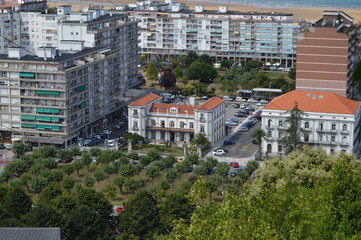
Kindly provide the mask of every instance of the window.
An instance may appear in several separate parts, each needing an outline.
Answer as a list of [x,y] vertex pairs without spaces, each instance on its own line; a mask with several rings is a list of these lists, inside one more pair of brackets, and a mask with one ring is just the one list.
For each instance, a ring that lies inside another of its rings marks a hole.
[[204,125],[200,125],[200,132],[204,133],[205,132]]
[[161,140],[165,140],[165,132],[161,132]]
[[323,123],[319,123],[319,130],[323,130]]
[[323,135],[319,135],[319,141],[322,141],[323,139]]
[[267,146],[267,153],[271,153],[272,151],[272,146],[273,145],[269,144]]
[[180,128],[184,128],[185,127],[185,123],[184,122],[180,122]]
[[281,119],[279,122],[279,126],[283,126],[283,121]]
[[180,141],[184,141],[185,137],[184,139],[184,133],[181,133],[180,136]]
[[304,133],[304,138],[305,142],[308,142],[309,140],[309,134],[307,132],[305,135]]
[[342,130],[345,131],[347,131],[347,124],[343,124]]
[[268,127],[271,127],[272,121],[270,118],[268,121]]
[[151,126],[156,126],[156,121],[155,120],[151,120]]
[[164,128],[165,126],[165,121],[163,119],[161,122],[161,127]]
[[331,124],[331,130],[336,130],[336,124]]
[[268,138],[272,137],[272,131],[268,131],[267,136],[268,137],[270,137]]
[[309,122],[305,122],[304,127],[306,129],[310,128],[309,127]]
[[336,138],[335,134],[334,136],[333,134],[331,137],[331,142],[335,142]]
[[282,132],[278,132],[278,138],[281,139],[283,138],[283,133]]
[[155,131],[151,131],[151,139],[155,139],[156,137],[156,132]]
[[138,116],[138,110],[133,110],[133,116]]
[[174,121],[171,121],[170,123],[170,127],[173,128],[174,128]]
[[193,129],[194,127],[194,123],[192,122],[190,122],[190,129]]
[[283,148],[282,150],[282,145],[278,145],[278,152],[282,152]]

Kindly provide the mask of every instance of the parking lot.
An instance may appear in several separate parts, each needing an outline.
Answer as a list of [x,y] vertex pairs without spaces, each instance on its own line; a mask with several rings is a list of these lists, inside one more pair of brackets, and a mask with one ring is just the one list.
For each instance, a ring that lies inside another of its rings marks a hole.
[[[260,122],[258,123],[252,128],[248,131],[242,132],[236,132],[240,125],[247,120],[252,114],[246,117],[235,117],[234,114],[242,109],[240,108],[234,108],[233,104],[238,102],[228,102],[226,110],[226,119],[233,118],[237,119],[241,122],[238,125],[229,130],[228,134],[226,138],[235,142],[235,144],[229,145],[225,145],[221,146],[229,152],[222,156],[218,156],[217,158],[227,160],[227,162],[231,161],[234,158],[249,158],[253,157],[255,153],[258,149],[258,145],[252,143],[252,139],[251,135],[256,129],[260,128]],[[256,112],[263,107],[257,106],[256,107],[256,103],[245,103],[243,102],[239,104],[244,104],[254,108]]]

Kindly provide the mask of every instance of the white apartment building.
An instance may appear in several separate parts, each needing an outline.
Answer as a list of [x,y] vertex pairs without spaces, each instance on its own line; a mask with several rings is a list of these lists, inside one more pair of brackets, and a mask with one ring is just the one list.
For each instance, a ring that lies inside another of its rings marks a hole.
[[[184,9],[182,5],[177,4],[172,1],[168,1],[164,4],[168,7],[152,5],[152,1],[142,1],[143,5],[131,9],[129,12],[132,17],[139,21],[140,33],[139,39],[140,41],[139,46],[142,54],[146,54],[150,58],[158,55],[169,58],[187,54],[187,51],[196,51],[199,55],[206,54],[214,58],[217,62],[223,59],[230,59],[238,62],[243,59],[246,60],[258,60],[266,62],[273,61],[283,64],[287,67],[291,67],[296,58],[296,44],[298,33],[305,27],[305,21],[294,19],[292,14],[273,12],[262,13],[254,12],[243,12],[229,11],[227,6],[220,6],[218,11],[211,10],[207,10],[202,6],[196,6],[194,11]],[[151,4],[145,7],[144,3]]]
[[299,137],[303,143],[316,147],[323,148],[327,153],[331,153],[343,151],[350,154],[354,153],[359,154],[361,149],[360,140],[360,119],[361,109],[359,103],[334,93],[309,91],[294,90],[273,99],[262,111],[262,129],[266,132],[266,137],[262,144],[263,153],[274,154],[283,153],[283,147],[281,141],[288,126],[285,121],[289,114],[296,104],[301,111],[303,111],[301,126],[303,134]]
[[91,134],[99,121],[107,116],[120,114],[125,108],[124,95],[129,88],[139,85],[137,66],[139,59],[137,43],[137,23],[128,19],[128,15],[122,14],[107,13],[102,7],[91,7],[80,12],[72,12],[70,4],[57,7],[57,12],[52,13],[28,11],[14,11],[10,14],[5,13],[0,15],[3,19],[9,17],[8,23],[10,28],[18,31],[7,32],[7,38],[1,37],[2,41],[8,42],[6,48],[0,49],[0,80],[0,141],[12,138],[36,144],[56,144],[66,146],[77,142],[77,138],[82,138]]
[[212,145],[226,136],[225,125],[225,111],[226,107],[224,99],[214,97],[199,105],[195,106],[180,104],[167,104],[161,103],[161,97],[152,93],[128,105],[128,132],[139,134],[149,141],[156,144],[161,144],[168,141],[180,146],[185,143],[189,143],[194,136],[199,133],[204,133]]

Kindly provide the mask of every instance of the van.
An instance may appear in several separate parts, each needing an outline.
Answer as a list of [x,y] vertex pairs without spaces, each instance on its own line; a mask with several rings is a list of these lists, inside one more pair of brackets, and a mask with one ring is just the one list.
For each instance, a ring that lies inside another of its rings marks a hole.
[[235,100],[240,102],[247,101],[241,97],[236,97],[236,99]]
[[228,101],[232,101],[233,99],[232,98],[228,96],[224,96],[223,99],[223,100]]

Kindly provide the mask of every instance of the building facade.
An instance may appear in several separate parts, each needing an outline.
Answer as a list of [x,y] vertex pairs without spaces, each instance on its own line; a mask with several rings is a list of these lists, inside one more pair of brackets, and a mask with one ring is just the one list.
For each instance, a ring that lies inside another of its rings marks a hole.
[[122,98],[127,90],[139,84],[137,66],[139,58],[137,44],[137,23],[129,20],[126,14],[109,14],[100,7],[92,7],[80,12],[71,12],[71,6],[58,6],[56,13],[18,11],[12,13],[12,18],[19,19],[12,24],[18,24],[19,33],[12,36],[18,42],[9,42],[4,54],[0,54],[0,130],[1,140],[11,138],[33,143],[57,144],[67,146],[76,142],[78,138],[86,137],[91,134],[97,122],[108,115],[117,113],[122,106]]
[[266,137],[262,144],[263,153],[267,153],[271,155],[284,153],[282,141],[285,131],[289,127],[286,121],[290,114],[289,112],[297,104],[299,109],[303,111],[301,125],[302,135],[300,139],[303,143],[311,146],[323,148],[328,153],[340,152],[343,151],[350,154],[354,153],[359,154],[361,150],[360,139],[361,141],[360,123],[361,109],[359,103],[334,93],[325,92],[305,91],[294,90],[272,100],[262,111],[262,129],[266,132]]
[[257,60],[267,62],[274,61],[290,68],[296,59],[296,43],[298,34],[304,27],[305,21],[294,19],[292,14],[272,12],[266,13],[228,11],[227,7],[221,6],[218,11],[213,11],[205,10],[203,6],[196,6],[195,10],[193,11],[183,9],[181,5],[168,1],[167,8],[163,6],[156,6],[145,8],[144,6],[136,7],[129,11],[130,15],[139,21],[140,33],[139,37],[141,52],[151,58],[159,55],[165,57],[173,58],[180,55],[184,55],[189,51],[196,51],[199,55],[206,54],[218,61],[224,59],[230,59],[238,62],[241,60]]
[[225,126],[225,113],[226,105],[223,99],[216,97],[211,98],[202,104],[195,106],[180,104],[167,104],[161,103],[161,97],[155,94],[150,94],[128,105],[128,132],[139,134],[149,141],[155,144],[163,144],[167,142],[171,142],[177,145],[182,145],[185,143],[189,143],[196,134],[201,133],[205,134],[212,145],[221,139],[226,135]]
[[303,31],[297,45],[296,88],[297,90],[318,91],[327,91],[351,98],[357,97],[357,89],[352,82],[352,77],[353,71],[360,58],[360,26],[353,23],[354,19],[341,11],[323,11],[323,18],[318,21],[308,28]]

